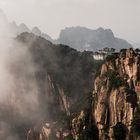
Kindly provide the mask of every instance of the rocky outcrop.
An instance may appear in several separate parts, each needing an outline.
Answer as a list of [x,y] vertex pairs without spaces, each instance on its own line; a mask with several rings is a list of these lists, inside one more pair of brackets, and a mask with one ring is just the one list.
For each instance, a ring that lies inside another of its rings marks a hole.
[[[66,123],[65,127],[60,126],[59,121],[48,123],[41,128],[39,134],[39,140],[58,139],[69,139],[69,138],[77,140],[120,140],[139,140],[140,133],[139,132],[140,111],[139,107],[140,95],[140,81],[139,76],[140,66],[139,68],[140,62],[140,56],[137,52],[132,49],[125,49],[120,51],[120,53],[116,53],[107,57],[106,62],[102,65],[100,73],[96,78],[94,82],[94,90],[92,96],[88,98],[88,103],[87,108],[82,111],[77,115],[79,113],[71,114],[70,111],[70,101],[65,94],[62,88],[57,85],[52,84],[51,80],[52,79],[48,78],[52,86],[49,87],[59,90],[57,91],[60,99],[61,96],[61,101],[59,105],[63,107],[63,111],[66,111],[66,113],[70,118],[68,124],[70,125],[68,130],[68,126]],[[29,137],[32,133],[29,131]]]
[[35,78],[39,92],[38,96],[39,102],[39,110],[42,117],[32,123],[29,127],[28,136],[28,140],[38,139],[37,140],[59,139],[61,140],[71,138],[69,139],[84,140],[126,140],[130,139],[134,140],[139,138],[139,129],[140,113],[139,109],[140,87],[140,54],[132,49],[122,50],[118,53],[111,55],[106,58],[106,62],[102,66],[101,70],[94,82],[94,90],[92,94],[94,72],[100,68],[95,62],[89,52],[84,52],[82,53],[63,45],[55,45],[48,41],[40,37],[38,37],[33,34],[24,33],[17,37],[17,40],[29,49],[33,63],[37,68],[35,71]]
[[37,130],[36,127],[32,128],[28,131],[27,138],[27,140],[61,140],[72,139],[71,131],[70,130],[66,130],[65,128],[65,130],[62,128],[56,129],[57,127],[57,123],[47,123],[39,130]]
[[[93,118],[95,118],[95,121],[99,131],[99,139],[102,140],[112,140],[117,139],[116,136],[117,138],[115,131],[116,126],[119,126],[125,128],[125,133],[121,134],[117,134],[120,136],[120,139],[135,139],[129,136],[132,135],[132,121],[136,110],[140,100],[140,87],[139,83],[140,83],[139,75],[140,67],[140,55],[137,53],[132,49],[126,49],[128,50],[122,49],[119,54],[114,54],[111,56],[107,56],[107,61],[104,65],[103,63],[100,74],[96,79],[94,83],[94,89],[93,94],[94,98],[93,113]],[[119,133],[120,130],[116,131]],[[117,127],[119,128],[117,129],[123,129],[121,128]]]
[[[71,122],[73,118],[73,114],[78,114],[82,110],[86,109],[89,103],[87,99],[92,91],[94,74],[97,70],[102,62],[94,61],[92,56],[90,52],[85,52],[81,53],[67,46],[63,45],[55,45],[41,37],[36,36],[31,33],[23,33],[17,37],[16,40],[18,43],[22,44],[22,47],[28,50],[32,61],[32,65],[36,68],[34,72],[34,78],[38,92],[37,97],[39,105],[39,112],[37,112],[39,116],[32,124],[28,126],[28,136],[28,140],[36,139],[41,140],[45,140],[49,139],[53,140],[58,139],[62,140],[67,138],[65,137],[71,138],[72,134],[71,126]],[[20,70],[18,77],[21,77],[21,72]],[[49,124],[49,127],[47,126],[44,124]],[[26,131],[27,131],[27,127],[25,126]]]
[[75,140],[77,140],[83,137],[83,135],[82,131],[84,131],[86,126],[85,121],[85,116],[86,118],[84,111],[81,111],[79,116],[73,119],[72,122],[72,127],[73,133],[72,133]]

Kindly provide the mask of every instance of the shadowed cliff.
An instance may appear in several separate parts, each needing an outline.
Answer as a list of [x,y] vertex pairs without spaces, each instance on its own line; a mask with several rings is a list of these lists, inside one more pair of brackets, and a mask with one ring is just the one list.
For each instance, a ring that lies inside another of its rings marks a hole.
[[91,52],[85,52],[81,53],[67,46],[63,45],[55,45],[48,41],[31,33],[21,33],[15,40],[13,47],[11,47],[6,58],[6,66],[7,72],[11,78],[11,84],[7,83],[8,89],[6,88],[3,93],[6,92],[8,96],[5,97],[1,103],[0,111],[2,112],[0,118],[1,116],[0,124],[1,130],[0,136],[2,139],[19,140],[36,140],[40,140],[44,138],[46,140],[49,138],[53,140],[58,139],[68,138],[72,138],[71,127],[71,118],[77,114],[83,109],[85,110],[89,105],[88,98],[92,90],[93,86],[93,80],[96,72],[99,68],[102,62],[98,61],[94,61]]
[[[89,109],[89,114],[84,113],[81,118],[80,125],[75,125],[79,122],[79,118],[81,115],[73,120],[73,128],[76,128],[78,133],[74,134],[75,138],[81,139],[80,136],[85,135],[85,130],[88,132],[92,132],[92,138],[94,138],[95,129],[98,133],[96,140],[97,139],[104,140],[138,140],[140,137],[139,127],[140,117],[140,111],[139,107],[140,97],[140,57],[139,50],[135,50],[131,49],[122,49],[119,53],[115,53],[111,55],[106,58],[106,62],[102,66],[100,72],[96,78],[94,82],[94,87],[93,94],[91,98],[92,102],[91,101],[91,106]],[[88,117],[90,121],[86,122],[84,118]],[[91,138],[90,137],[89,133],[86,138],[87,139]],[[91,120],[94,127],[93,129],[91,126]],[[78,126],[82,126],[83,125],[82,129]]]

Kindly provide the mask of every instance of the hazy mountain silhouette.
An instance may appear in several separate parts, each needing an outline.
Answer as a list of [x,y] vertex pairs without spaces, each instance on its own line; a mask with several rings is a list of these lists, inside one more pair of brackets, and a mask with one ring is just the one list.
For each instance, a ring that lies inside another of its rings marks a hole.
[[[95,30],[90,29],[83,27],[72,27],[66,28],[60,32],[60,35],[58,39],[57,40],[53,40],[48,34],[42,32],[38,27],[34,27],[33,29],[29,29],[24,23],[22,23],[19,25],[16,24],[16,22],[9,23],[6,16],[2,10],[0,8],[0,23],[1,29],[0,29],[2,36],[9,35],[9,30],[11,30],[10,37],[15,37],[20,34],[24,32],[33,33],[38,36],[40,36],[56,44],[64,44],[69,46],[80,51],[88,50],[89,51],[96,51],[102,48],[107,47],[112,47],[118,50],[122,48],[128,48],[132,47],[128,42],[122,39],[116,38],[113,33],[112,30],[108,29],[99,28]],[[7,32],[8,30],[8,34]]]
[[11,30],[11,32],[10,36],[15,37],[20,34],[24,32],[33,33],[38,36],[40,36],[52,42],[53,42],[53,40],[50,36],[45,33],[41,32],[39,28],[37,27],[35,27],[31,30],[28,28],[26,24],[22,23],[19,25],[16,24],[16,22],[11,22],[13,23],[8,22],[7,18],[5,14],[1,8],[0,11],[0,24],[1,28],[0,31],[1,31],[3,36],[8,35],[9,35],[9,31],[7,34],[6,32],[6,28],[8,31]]
[[116,38],[113,33],[112,30],[108,29],[99,28],[96,30],[89,29],[84,27],[68,27],[70,28],[65,28],[65,29],[61,31],[58,41],[59,42],[63,44],[65,44],[71,46],[71,47],[76,49],[80,51],[88,50],[91,51],[95,51],[102,48],[107,47],[112,47],[118,50],[122,48],[128,48],[132,47],[128,42],[122,39]]

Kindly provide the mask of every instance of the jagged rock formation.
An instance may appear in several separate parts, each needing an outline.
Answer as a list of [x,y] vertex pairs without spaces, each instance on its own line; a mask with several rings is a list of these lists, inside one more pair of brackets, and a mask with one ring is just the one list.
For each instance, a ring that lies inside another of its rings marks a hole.
[[[136,139],[135,134],[133,128],[135,128],[133,121],[135,122],[134,120],[135,112],[137,112],[140,99],[140,55],[132,49],[128,49],[126,50],[124,49],[120,51],[121,52],[107,57],[107,61],[106,63],[102,65],[101,71],[99,75],[96,79],[94,85],[94,89],[93,93],[94,99],[93,108],[92,113],[93,111],[93,117],[98,128],[99,132],[99,139],[101,140],[105,140],[109,139],[110,140],[119,139],[123,140],[127,139],[128,140],[132,139],[132,140]],[[139,133],[136,138],[139,139]],[[137,123],[134,123],[137,125],[138,121]]]
[[[103,48],[108,47],[113,47],[117,50],[121,49],[122,48],[128,48],[132,47],[128,42],[122,39],[116,38],[111,30],[109,29],[98,28],[97,30],[93,30],[83,27],[70,27],[65,29],[61,31],[59,36],[57,40],[52,39],[49,35],[43,32],[37,27],[33,27],[33,29],[29,29],[26,24],[22,23],[19,25],[16,24],[16,22],[9,23],[6,16],[2,10],[0,10],[0,24],[1,28],[2,36],[5,36],[5,34],[11,37],[15,37],[20,34],[24,32],[33,33],[38,36],[40,36],[50,41],[55,44],[64,44],[70,46],[75,49],[79,51],[83,51],[85,50],[92,51],[96,51]],[[8,28],[8,33],[7,31]],[[10,34],[9,32],[10,29]]]
[[58,41],[59,42],[63,44],[65,44],[72,47],[73,48],[78,50],[81,51],[87,50],[92,51],[96,51],[103,48],[108,47],[112,48],[112,47],[118,50],[122,48],[130,48],[131,46],[128,42],[122,39],[116,38],[111,30],[109,29],[98,28],[97,30],[93,30],[83,27],[68,27],[70,28],[65,28],[65,29],[61,31]]
[[15,36],[16,36],[24,32],[33,33],[37,36],[40,36],[46,39],[47,40],[52,41],[50,42],[54,42],[54,41],[50,36],[45,33],[44,33],[37,27],[33,27],[33,29],[31,30],[23,23],[22,22],[19,26],[15,24],[14,28],[12,28],[13,30],[14,33],[15,31]]
[[[23,33],[15,39],[26,47],[28,48],[31,55],[32,60],[37,68],[35,72],[35,76],[39,93],[38,100],[39,98],[39,113],[42,117],[37,120],[36,119],[27,127],[31,129],[27,129],[25,125],[24,132],[29,130],[27,135],[28,140],[46,140],[50,139],[54,140],[57,139],[94,140],[124,140],[133,139],[131,140],[139,139],[139,132],[138,130],[140,118],[139,103],[140,96],[139,95],[140,89],[139,85],[140,77],[139,75],[140,71],[140,57],[139,52],[131,49],[124,49],[120,52],[107,57],[105,64],[103,64],[101,70],[94,83],[93,98],[91,92],[93,85],[94,72],[99,68],[95,61],[93,59],[89,52],[84,52],[82,53],[63,45],[55,45],[48,41],[40,37],[33,35],[35,34]],[[76,115],[81,112],[79,116]]]
[[[28,133],[28,140],[34,140],[32,139],[43,140],[47,140],[48,138],[53,140],[58,139],[65,139],[72,138],[71,127],[71,118],[73,114],[77,114],[81,109],[86,109],[89,103],[87,99],[91,92],[93,87],[93,80],[95,73],[99,67],[102,62],[94,61],[92,56],[90,52],[85,52],[81,53],[67,46],[63,45],[55,45],[41,37],[38,37],[31,33],[23,33],[15,39],[21,44],[29,49],[33,63],[37,68],[35,71],[35,76],[39,92],[38,96],[39,100],[39,113],[43,116],[35,122],[33,122]],[[45,125],[47,122],[47,126]]]
[[[86,96],[87,95],[82,93],[85,92],[91,92],[92,88],[92,80],[94,76],[94,71],[97,71],[94,69],[98,69],[98,64],[103,62],[94,61],[92,56],[89,52],[85,52],[81,53],[67,46],[61,45],[55,45],[48,41],[43,38],[35,36],[34,34],[24,33],[17,37],[17,40],[21,43],[28,46],[29,50],[32,55],[34,61],[38,66],[39,64],[39,69],[38,73],[40,74],[41,73],[43,75],[37,75],[38,77],[36,78],[41,78],[37,81],[42,80],[40,81],[45,80],[45,77],[49,75],[50,79],[49,81],[54,84],[53,87],[57,87],[58,91],[56,92],[61,92],[60,96],[64,97],[62,100],[65,107],[65,110],[68,110],[69,106],[66,102],[67,98],[75,98],[72,102],[77,102],[75,99],[82,100],[78,97],[80,93],[82,99],[82,96]],[[77,103],[78,108],[82,105]],[[75,110],[72,106],[71,111]],[[76,106],[71,104],[73,104],[74,103],[69,103],[73,106]],[[64,94],[68,96],[66,98]],[[79,94],[75,94],[78,92]]]
[[2,36],[15,37],[20,34],[24,32],[33,33],[38,36],[40,36],[46,39],[47,40],[52,41],[50,42],[54,42],[54,41],[50,36],[45,33],[41,32],[39,28],[38,27],[34,27],[31,31],[26,25],[27,24],[22,23],[19,25],[15,24],[17,23],[15,22],[10,23],[7,18],[4,12],[0,9],[0,23],[1,31],[2,33],[0,35],[2,34]]

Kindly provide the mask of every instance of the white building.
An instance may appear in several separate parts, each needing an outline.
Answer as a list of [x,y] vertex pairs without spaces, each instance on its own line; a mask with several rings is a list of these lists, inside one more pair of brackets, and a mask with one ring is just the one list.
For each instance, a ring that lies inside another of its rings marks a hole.
[[109,55],[110,55],[115,52],[115,49],[113,48],[104,48],[100,50],[94,53],[93,52],[93,56],[94,60],[103,60]]
[[106,58],[106,54],[105,53],[101,53],[95,52],[93,55],[94,60],[104,60]]

